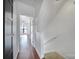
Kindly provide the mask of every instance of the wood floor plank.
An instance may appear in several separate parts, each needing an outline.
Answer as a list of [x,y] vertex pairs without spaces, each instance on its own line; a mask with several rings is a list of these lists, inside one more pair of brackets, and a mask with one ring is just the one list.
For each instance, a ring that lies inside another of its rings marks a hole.
[[[29,40],[23,39],[21,39],[20,42],[20,51],[17,57],[17,59],[40,59],[34,47],[30,44]],[[24,41],[24,42],[23,43],[23,41]]]

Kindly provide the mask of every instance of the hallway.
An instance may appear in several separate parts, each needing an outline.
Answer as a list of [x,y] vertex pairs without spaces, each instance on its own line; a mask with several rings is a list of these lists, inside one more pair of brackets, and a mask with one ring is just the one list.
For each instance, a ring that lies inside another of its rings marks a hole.
[[17,57],[17,59],[39,59],[39,56],[38,56],[36,51],[32,46],[30,43],[30,40],[28,40],[26,35],[21,35],[20,44],[20,51]]
[[[44,59],[42,58],[49,59],[54,59],[56,58],[53,58],[55,54],[57,58],[56,59],[60,59],[62,58],[59,58],[57,54],[60,54],[65,59],[75,59],[75,29],[74,30],[75,26],[74,27],[75,23],[75,16],[74,18],[75,14],[74,9],[75,7],[74,0],[6,0],[5,5],[5,51],[9,51],[5,53],[6,58],[4,59]],[[57,53],[54,53],[55,52]]]

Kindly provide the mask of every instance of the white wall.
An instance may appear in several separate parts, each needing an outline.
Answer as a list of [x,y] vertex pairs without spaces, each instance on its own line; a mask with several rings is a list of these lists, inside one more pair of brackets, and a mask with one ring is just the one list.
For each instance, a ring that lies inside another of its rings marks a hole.
[[46,28],[49,21],[50,23],[52,19],[53,20],[55,18],[59,11],[65,3],[67,0],[58,0],[60,1],[52,0],[43,0],[43,2],[41,6],[40,12],[37,19],[38,19],[38,26],[39,30],[38,28],[39,32],[40,30],[44,30],[45,26]]
[[20,24],[19,25],[20,21],[18,17],[18,15],[16,11],[16,3],[14,1],[13,12],[13,35],[14,33],[13,40],[13,59],[16,59],[19,51],[19,44],[20,36],[19,32],[20,34],[20,28],[19,30],[20,26],[19,28]]
[[[41,32],[41,38],[42,40],[40,41],[44,40],[44,44],[43,44],[45,49],[44,53],[50,52],[53,51],[57,51],[66,58],[69,59],[74,59],[75,49],[75,23],[74,25],[75,21],[74,19],[75,19],[74,5],[73,0],[69,0],[65,2],[62,3],[64,3],[60,9],[58,8],[53,8],[58,6],[53,6],[53,5],[52,1],[50,0],[44,0],[48,2],[44,2],[44,6],[43,4],[39,15],[37,19],[39,20],[38,26],[39,24],[38,29],[40,29],[39,32]],[[56,13],[58,9],[58,13],[56,15]],[[49,3],[51,1],[50,5]]]

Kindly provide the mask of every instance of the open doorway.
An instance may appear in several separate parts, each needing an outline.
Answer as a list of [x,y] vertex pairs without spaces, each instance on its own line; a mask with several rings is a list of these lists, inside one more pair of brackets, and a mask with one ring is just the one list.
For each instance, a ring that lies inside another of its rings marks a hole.
[[[34,51],[32,51],[31,38],[33,35],[33,23],[32,25],[33,18],[28,16],[22,15],[20,15],[20,44],[19,49],[20,53],[17,58],[18,59],[24,59],[22,58],[27,59],[32,59],[33,57],[32,53]],[[32,56],[32,57],[28,57],[31,56]]]
[[24,44],[25,41],[28,41],[29,44],[31,44],[31,40],[33,36],[33,26],[32,21],[33,23],[33,17],[26,16],[24,15],[20,15],[20,38],[23,39],[22,43]]
[[[20,38],[21,40],[20,40],[20,44],[21,44],[20,47],[24,48],[24,47],[26,47],[26,46],[31,45],[31,40],[33,36],[33,25],[32,22],[33,22],[33,17],[29,17],[30,16],[20,15]],[[22,46],[21,46],[22,45]]]

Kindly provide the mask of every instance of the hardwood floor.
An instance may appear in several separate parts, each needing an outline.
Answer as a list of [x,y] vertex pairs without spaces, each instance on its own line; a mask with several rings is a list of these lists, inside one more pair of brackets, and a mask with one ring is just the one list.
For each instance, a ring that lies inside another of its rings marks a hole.
[[18,55],[17,59],[40,59],[34,47],[30,44],[30,40],[23,38],[21,39],[20,40],[20,51]]

